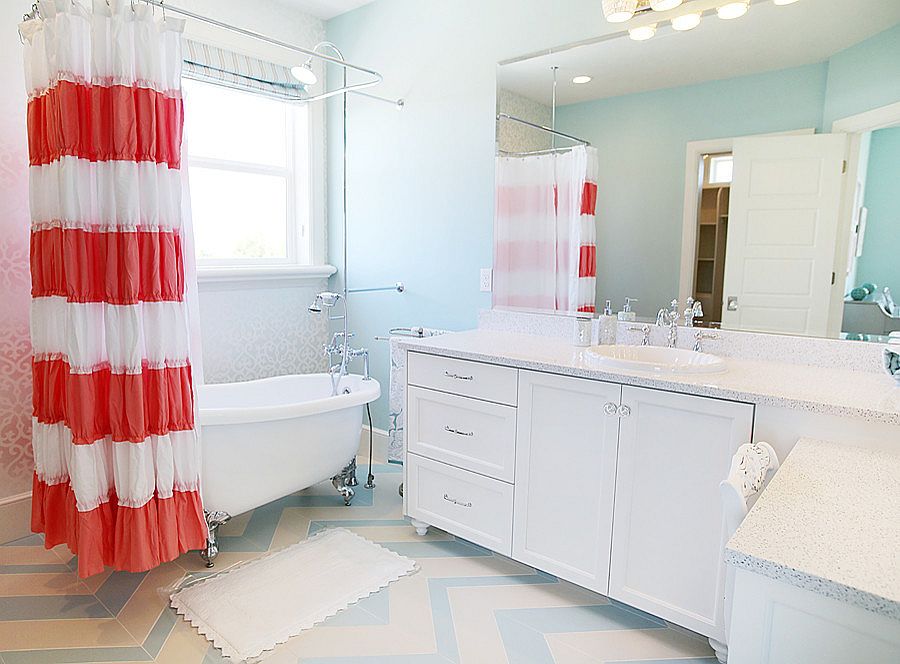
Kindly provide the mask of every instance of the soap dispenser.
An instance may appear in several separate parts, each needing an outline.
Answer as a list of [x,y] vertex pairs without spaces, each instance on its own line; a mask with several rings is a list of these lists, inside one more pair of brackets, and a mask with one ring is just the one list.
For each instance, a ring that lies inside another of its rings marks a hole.
[[631,305],[639,300],[635,298],[626,297],[623,309],[616,315],[619,321],[633,322],[636,321],[636,312],[632,311]]
[[616,344],[617,323],[618,323],[617,317],[613,314],[610,300],[606,300],[602,315],[599,318],[599,343],[602,345],[612,345]]

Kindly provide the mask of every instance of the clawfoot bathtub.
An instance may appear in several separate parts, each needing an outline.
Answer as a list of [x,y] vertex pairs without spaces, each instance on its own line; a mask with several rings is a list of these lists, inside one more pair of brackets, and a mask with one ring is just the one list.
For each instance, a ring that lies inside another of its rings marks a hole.
[[353,497],[355,480],[355,456],[359,445],[364,405],[380,397],[380,386],[376,380],[350,374],[341,378],[337,397],[332,395],[332,381],[327,373],[283,376],[238,383],[216,384],[200,387],[198,396],[202,446],[202,497],[210,533],[206,552],[201,553],[210,568],[217,553],[216,529],[230,518],[330,478],[348,506]]

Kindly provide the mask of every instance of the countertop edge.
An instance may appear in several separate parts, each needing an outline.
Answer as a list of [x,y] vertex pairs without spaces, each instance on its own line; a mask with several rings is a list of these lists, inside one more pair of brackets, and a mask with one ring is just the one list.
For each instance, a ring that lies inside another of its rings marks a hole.
[[516,358],[498,356],[471,350],[451,349],[431,346],[426,343],[440,337],[398,340],[403,349],[434,355],[506,365],[521,369],[543,371],[577,377],[602,380],[640,387],[650,387],[674,392],[770,406],[800,409],[807,412],[828,414],[891,425],[900,426],[900,413],[890,413],[879,410],[840,405],[819,401],[782,397],[772,394],[669,381],[662,377],[649,374],[614,373],[597,369],[583,369],[562,365]]
[[858,607],[900,622],[900,602],[805,572],[765,559],[741,552],[726,546],[725,555],[725,563],[804,590]]

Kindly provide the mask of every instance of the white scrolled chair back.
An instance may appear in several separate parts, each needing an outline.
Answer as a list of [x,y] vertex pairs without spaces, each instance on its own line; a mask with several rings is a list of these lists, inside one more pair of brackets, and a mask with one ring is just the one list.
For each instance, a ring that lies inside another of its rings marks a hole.
[[[777,454],[769,443],[761,442],[742,444],[734,454],[728,476],[720,484],[720,493],[723,507],[724,527],[723,547],[735,532],[767,482],[779,467],[780,463]],[[728,630],[730,616],[730,603],[733,592],[734,576],[732,569],[725,567],[725,600],[723,604],[723,623]],[[712,645],[720,662],[725,662],[727,658],[727,644],[710,639]]]

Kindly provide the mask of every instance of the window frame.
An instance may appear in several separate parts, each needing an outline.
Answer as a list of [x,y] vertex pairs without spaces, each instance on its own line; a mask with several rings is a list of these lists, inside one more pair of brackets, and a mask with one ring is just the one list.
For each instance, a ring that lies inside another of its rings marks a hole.
[[[314,168],[312,163],[324,157],[324,125],[324,113],[313,106],[285,101],[285,138],[288,146],[285,166],[274,166],[236,160],[195,156],[190,153],[190,135],[185,160],[188,169],[195,167],[230,172],[283,177],[285,181],[285,239],[286,257],[234,258],[205,258],[195,255],[198,278],[214,281],[273,279],[287,277],[301,278],[333,273],[334,268],[324,262],[325,226],[324,204],[318,200],[325,193],[323,168]],[[210,81],[190,79],[190,84],[209,86],[242,94],[255,94],[251,91],[239,90]]]

